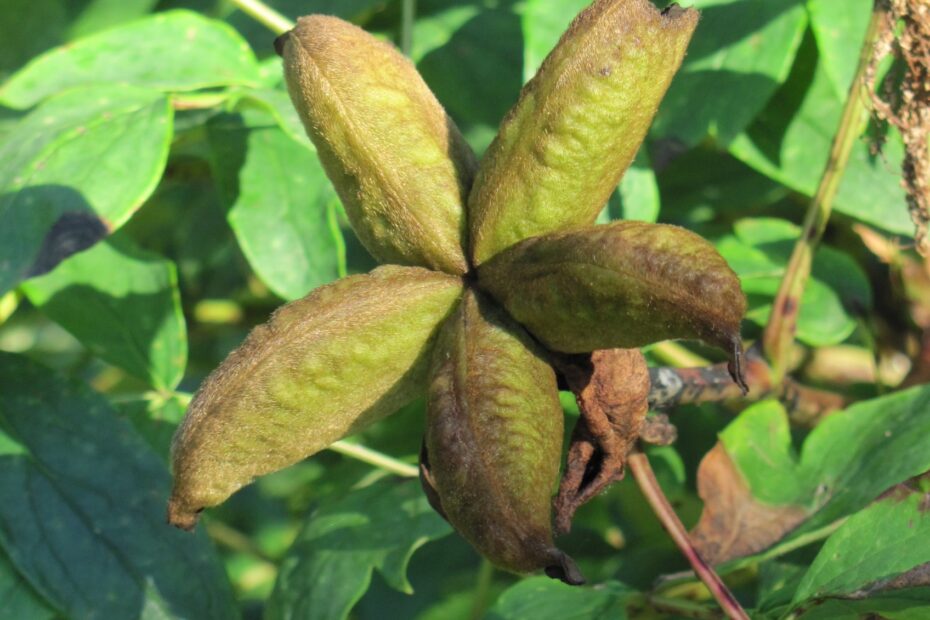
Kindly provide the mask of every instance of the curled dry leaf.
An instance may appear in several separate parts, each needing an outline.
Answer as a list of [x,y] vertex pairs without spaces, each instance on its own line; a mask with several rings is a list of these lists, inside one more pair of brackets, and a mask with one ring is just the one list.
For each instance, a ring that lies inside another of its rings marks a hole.
[[384,262],[422,266],[460,275],[468,270],[463,248],[465,220],[463,207],[477,166],[474,154],[410,61],[389,44],[380,41],[363,30],[338,18],[316,15],[300,18],[295,29],[282,36],[276,44],[283,57],[286,81],[293,102],[346,209],[354,230],[372,255]]
[[679,67],[698,20],[697,11],[672,7],[660,13],[649,0],[598,0],[578,15],[533,79],[524,88],[518,102],[505,119],[496,138],[485,155],[469,201],[470,253],[475,264],[483,263],[502,250],[526,238],[575,226],[592,224],[633,159],[648,130],[660,102]]
[[570,530],[571,521],[577,509],[614,482],[623,478],[627,455],[640,438],[648,410],[650,384],[648,368],[642,353],[636,349],[613,349],[594,352],[586,358],[563,360],[558,366],[576,398],[581,415],[574,429],[566,467],[555,503],[556,528],[563,533]]
[[415,267],[384,266],[367,275],[353,276],[315,290],[309,296],[279,308],[267,323],[255,328],[243,344],[204,382],[193,401],[173,443],[174,486],[169,505],[169,522],[184,528],[194,527],[200,509],[218,504],[255,477],[285,467],[393,412],[425,391],[428,360],[435,331],[461,295],[461,279]]
[[740,323],[747,305],[737,276],[711,244],[696,234],[679,227],[633,222],[618,222],[606,225],[580,228],[528,239],[505,251],[479,268],[479,282],[522,324],[550,349],[571,354],[611,348],[634,348],[665,339],[697,338],[722,348],[732,356],[734,375],[742,381]]
[[810,514],[809,510],[797,505],[771,505],[760,502],[754,497],[747,483],[722,444],[718,443],[703,459],[699,467],[697,481],[699,497],[704,501],[704,508],[699,521],[691,533],[693,543],[703,559],[710,564],[718,564],[765,550],[803,522]]
[[469,290],[458,309],[442,328],[433,358],[428,399],[425,470],[423,478],[432,501],[440,503],[440,511],[461,534],[498,567],[517,572],[542,570],[569,583],[580,583],[584,580],[571,559],[553,545],[549,503],[558,474],[562,437],[563,415],[558,396],[555,374],[527,334],[507,316]]

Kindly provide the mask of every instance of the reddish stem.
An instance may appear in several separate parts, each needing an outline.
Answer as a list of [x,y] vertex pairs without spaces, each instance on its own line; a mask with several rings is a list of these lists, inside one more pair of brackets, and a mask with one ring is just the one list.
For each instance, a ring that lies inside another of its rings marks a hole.
[[726,615],[733,620],[749,620],[748,616],[734,596],[713,569],[701,557],[691,542],[687,532],[662,490],[656,478],[646,455],[638,450],[629,454],[627,464],[641,490],[665,529],[688,560],[696,574],[707,587]]

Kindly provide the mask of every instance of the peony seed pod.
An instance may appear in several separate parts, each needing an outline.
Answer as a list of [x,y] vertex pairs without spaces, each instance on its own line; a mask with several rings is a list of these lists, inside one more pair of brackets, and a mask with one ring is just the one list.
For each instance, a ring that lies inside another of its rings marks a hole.
[[315,15],[299,19],[296,27],[275,43],[284,60],[285,79],[293,102],[344,205],[351,224],[367,250],[382,262],[426,267],[460,275],[468,270],[463,248],[465,232],[464,206],[477,167],[474,154],[410,61],[389,44],[380,41],[363,30],[338,18]]
[[680,65],[698,19],[698,12],[673,6],[660,13],[649,0],[597,0],[576,18],[533,79],[523,89],[519,101],[506,118],[483,160],[469,200],[471,258],[477,266],[522,239],[571,227],[592,224],[633,159],[648,130],[660,102]]
[[385,416],[424,393],[434,335],[461,295],[461,279],[421,268],[385,266],[365,275],[350,276],[279,308],[267,323],[254,329],[242,345],[209,376],[195,396],[172,444],[174,486],[169,503],[169,522],[187,529],[194,526],[200,509],[218,504],[257,476],[282,469]]
[[583,228],[528,239],[498,255],[478,270],[480,287],[492,294],[513,316],[550,349],[568,353],[581,353],[600,349],[634,348],[666,339],[701,339],[737,357],[741,351],[739,327],[747,305],[737,276],[712,245],[698,235],[680,227],[636,222],[618,222],[610,224]]
[[551,499],[559,470],[563,432],[563,414],[559,401],[555,374],[526,333],[492,304],[484,303],[469,289],[462,302],[442,328],[433,357],[429,384],[424,481],[432,503],[470,543],[499,568],[521,573],[542,570],[569,583],[581,583],[583,579],[573,561],[552,544]]

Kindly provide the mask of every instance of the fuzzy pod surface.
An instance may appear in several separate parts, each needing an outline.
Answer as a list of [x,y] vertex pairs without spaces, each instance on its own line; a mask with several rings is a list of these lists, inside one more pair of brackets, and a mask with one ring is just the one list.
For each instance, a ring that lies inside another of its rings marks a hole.
[[193,528],[200,510],[218,504],[255,477],[286,467],[391,413],[426,391],[429,360],[436,331],[462,294],[461,278],[414,267],[383,266],[366,275],[355,275],[323,287],[277,310],[268,322],[255,328],[244,342],[207,378],[194,398],[172,444],[174,484],[168,510],[169,522],[184,528]]
[[275,43],[284,60],[284,75],[294,105],[344,205],[351,224],[366,249],[381,262],[425,267],[460,275],[468,270],[463,245],[466,232],[464,208],[477,166],[473,152],[410,61],[391,46],[354,25],[334,17],[315,15],[299,18],[296,27]]
[[681,227],[630,221],[587,227],[532,238],[515,245],[479,268],[479,284],[502,304],[516,320],[553,351],[579,353],[611,348],[635,348],[666,339],[701,339],[734,355],[741,351],[740,324],[747,305],[738,278],[716,249],[700,236]]
[[674,6],[660,13],[649,0],[598,0],[578,15],[533,79],[523,88],[519,101],[504,120],[497,137],[485,154],[469,200],[470,250],[475,265],[483,263],[497,253],[526,238],[575,226],[592,224],[633,159],[646,134],[660,102],[679,67],[698,20],[698,12]]
[[573,561],[553,544],[551,521],[551,498],[559,471],[564,418],[559,401],[555,374],[524,330],[492,304],[470,290],[440,332],[431,367],[427,409],[427,427],[425,443],[429,462],[429,481],[434,501],[438,498],[440,511],[471,544],[499,568],[522,573],[541,570],[575,584],[583,580]]

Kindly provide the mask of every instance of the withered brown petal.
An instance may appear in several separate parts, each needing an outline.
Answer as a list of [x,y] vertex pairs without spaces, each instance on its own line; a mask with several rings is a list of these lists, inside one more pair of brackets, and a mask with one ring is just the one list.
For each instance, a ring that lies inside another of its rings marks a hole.
[[675,8],[660,13],[649,0],[597,0],[577,17],[531,81],[524,88],[518,102],[505,119],[496,138],[483,159],[469,201],[470,248],[473,261],[480,265],[502,250],[526,238],[571,227],[592,224],[632,160],[646,134],[660,102],[679,67],[698,20],[698,11]]
[[681,227],[635,222],[618,222],[610,224],[583,228],[528,239],[502,253],[478,269],[479,284],[505,306],[512,316],[551,349],[572,354],[610,348],[632,348],[667,339],[701,339],[735,356],[741,352],[740,323],[747,305],[737,276],[708,241]]
[[520,573],[540,570],[573,584],[583,579],[571,559],[553,545],[550,504],[559,469],[564,416],[559,402],[555,375],[526,333],[499,310],[470,291],[442,328],[435,350],[430,374],[426,439],[428,478],[450,523],[491,562],[504,569]]
[[199,510],[218,504],[256,477],[286,467],[390,413],[425,392],[432,343],[439,326],[461,295],[462,279],[420,268],[385,266],[365,275],[352,276],[313,291],[306,297],[279,308],[267,323],[255,328],[248,337],[203,383],[174,439],[172,451],[174,486],[169,504],[169,520],[180,527],[193,528]]
[[298,19],[297,27],[276,42],[284,59],[285,78],[294,104],[345,207],[352,226],[367,249],[382,262],[422,266],[460,275],[468,270],[464,252],[465,221],[464,208],[477,165],[473,152],[411,63],[390,44],[380,41],[360,28],[334,17],[314,15]]

